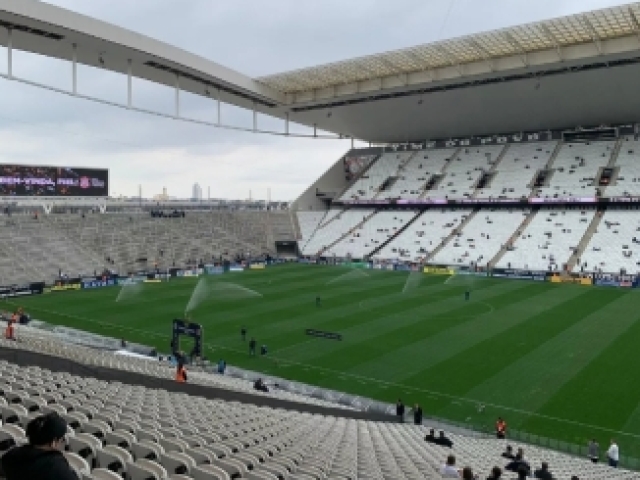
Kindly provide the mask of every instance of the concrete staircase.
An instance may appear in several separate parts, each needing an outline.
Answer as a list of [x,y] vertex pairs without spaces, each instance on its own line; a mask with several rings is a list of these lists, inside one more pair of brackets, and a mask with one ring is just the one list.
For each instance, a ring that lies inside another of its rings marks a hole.
[[380,251],[399,236],[405,230],[418,218],[422,215],[423,212],[418,212],[413,218],[399,229],[396,233],[367,255],[369,258],[373,256]]
[[390,175],[387,179],[391,178],[393,180],[388,184],[384,190],[379,190],[377,194],[373,197],[373,201],[374,200],[378,199],[379,195],[380,195],[394,185],[402,175],[404,167],[412,161],[418,154],[422,152],[422,150],[417,150],[405,160],[401,162],[398,166],[394,175]]
[[488,269],[494,268],[495,266],[508,251],[507,246],[513,244],[527,227],[531,222],[539,210],[536,208],[527,215],[499,251],[487,264]]
[[[535,182],[537,178],[539,173],[544,170],[552,170],[553,163],[554,163],[557,157],[559,152],[564,144],[563,140],[559,140],[556,145],[551,155],[544,168],[535,171],[530,183],[526,186],[531,189],[528,198],[535,197],[536,191]],[[543,186],[548,186],[552,177],[553,177],[553,171],[547,177]]]
[[[463,147],[459,147],[453,154],[450,159],[450,161],[445,164],[442,168],[440,172],[438,172],[441,176],[439,180],[434,186],[436,189],[442,181],[446,178],[446,173],[447,169],[452,162],[457,158],[461,151]],[[424,190],[419,196],[418,199],[424,199],[428,191]],[[426,187],[426,182],[425,185]]]
[[[496,159],[491,166],[484,174],[494,174],[497,172],[497,168],[511,146],[511,144],[506,144]],[[480,192],[480,188],[478,188],[478,184],[479,184],[482,178],[480,178],[474,186],[474,191],[471,196],[471,198],[476,198],[476,195]],[[494,175],[492,177],[488,184],[485,185],[484,188],[490,187],[490,185]]]
[[559,140],[555,148],[545,166],[545,169],[551,169],[557,157],[559,152],[565,143],[561,140]]
[[476,207],[461,223],[458,227],[454,228],[446,238],[427,256],[426,261],[427,263],[439,253],[446,245],[449,242],[456,237],[457,234],[461,232],[464,228],[473,218],[480,210],[480,207]]
[[608,163],[607,163],[606,167],[614,167],[616,163],[618,157],[623,144],[623,139],[621,138],[617,140]]
[[365,223],[374,215],[377,213],[377,210],[370,214],[365,217],[362,221],[357,224],[347,232],[341,236],[333,242],[321,250],[319,252],[318,256],[322,256],[323,253],[330,249],[335,245],[341,241],[356,230],[358,229]]
[[585,233],[578,244],[576,249],[567,262],[566,267],[566,272],[571,272],[576,265],[578,259],[580,258],[590,242],[593,235],[597,230],[600,224],[602,217],[604,214],[604,209],[598,209]]
[[[324,220],[329,212],[331,210],[327,210],[327,211],[324,216],[316,226],[315,228],[307,240],[307,242],[299,249],[302,251],[306,245],[315,235],[317,230],[325,225]],[[348,208],[343,208],[340,214],[336,215],[326,222],[326,224],[328,224],[335,220],[335,219],[348,210]]]
[[299,221],[296,212],[290,209],[289,214],[290,220],[296,241],[298,241],[302,238],[301,235],[301,231]]

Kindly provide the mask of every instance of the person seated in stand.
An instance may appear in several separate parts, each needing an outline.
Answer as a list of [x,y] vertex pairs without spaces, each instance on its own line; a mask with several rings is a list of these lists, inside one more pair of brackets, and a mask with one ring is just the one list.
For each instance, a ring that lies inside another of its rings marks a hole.
[[9,450],[2,458],[3,476],[8,480],[78,480],[78,477],[62,453],[66,446],[67,422],[55,412],[37,417],[29,422],[26,429],[26,433],[29,443]]
[[464,467],[461,472],[461,478],[464,480],[478,480],[477,476],[473,474],[471,467]]
[[528,476],[529,472],[529,470],[525,465],[521,465],[518,467],[517,474],[517,479],[520,480],[526,480]]
[[513,449],[511,445],[507,445],[505,451],[500,455],[503,457],[511,460],[515,459],[515,454],[513,453]]
[[424,440],[429,443],[435,443],[437,442],[437,438],[435,435],[435,431],[432,427],[429,432],[425,437]]
[[269,390],[268,388],[261,378],[259,378],[255,381],[254,385],[254,389],[268,394]]
[[435,443],[441,446],[451,448],[453,447],[453,443],[450,439],[445,436],[444,431],[440,431],[439,436],[436,440]]
[[542,462],[541,464],[541,468],[537,470],[535,470],[534,475],[535,478],[545,480],[553,480],[553,476],[551,472],[549,471],[549,467],[547,462]]
[[500,479],[502,474],[502,470],[499,467],[495,466],[492,470],[490,476],[485,480],[498,480]]
[[440,471],[440,475],[444,478],[460,478],[460,473],[456,467],[455,468],[456,459],[454,455],[449,455],[447,458],[446,463],[441,467]]
[[525,460],[521,450],[519,450],[515,457],[515,459],[508,463],[505,467],[505,469],[514,472],[519,472],[520,468],[521,467],[525,468],[528,473],[530,469],[529,464]]

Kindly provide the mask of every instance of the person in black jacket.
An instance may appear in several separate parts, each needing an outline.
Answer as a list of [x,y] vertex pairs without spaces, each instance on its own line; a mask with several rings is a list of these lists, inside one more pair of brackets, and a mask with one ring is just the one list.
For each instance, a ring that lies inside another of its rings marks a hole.
[[418,425],[422,425],[423,412],[419,404],[415,404],[415,406],[413,410],[414,420],[414,424]]
[[505,467],[506,470],[513,472],[519,473],[521,467],[525,469],[527,473],[530,471],[530,467],[528,463],[524,459],[523,454],[520,449],[516,455],[515,459],[508,463]]
[[65,420],[56,413],[52,413],[35,418],[27,425],[26,434],[29,444],[13,448],[2,457],[2,466],[7,480],[78,480],[76,473],[69,465],[62,452],[66,443],[65,437],[67,432],[67,425]]
[[446,447],[451,448],[453,447],[453,443],[450,439],[446,437],[444,431],[440,431],[439,436],[435,441],[436,444],[442,446]]
[[403,423],[404,421],[405,407],[401,399],[400,398],[396,404],[396,414],[400,423]]
[[436,438],[434,429],[432,427],[429,432],[430,433],[425,436],[424,440],[429,443],[435,443],[437,442],[437,438]]

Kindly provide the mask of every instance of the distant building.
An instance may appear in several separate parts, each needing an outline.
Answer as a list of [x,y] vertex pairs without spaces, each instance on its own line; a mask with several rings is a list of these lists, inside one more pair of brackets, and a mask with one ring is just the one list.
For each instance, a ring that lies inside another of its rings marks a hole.
[[202,189],[198,183],[193,184],[192,195],[192,200],[195,201],[201,201],[202,199]]
[[166,187],[163,187],[163,190],[161,194],[154,195],[153,200],[156,201],[164,201],[169,200],[170,197],[168,196],[167,189]]

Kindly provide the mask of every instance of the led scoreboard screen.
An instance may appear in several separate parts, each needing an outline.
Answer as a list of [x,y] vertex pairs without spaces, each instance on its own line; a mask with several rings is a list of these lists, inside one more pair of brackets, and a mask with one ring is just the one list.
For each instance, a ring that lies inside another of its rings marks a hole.
[[105,169],[77,168],[42,166],[35,166],[0,164],[0,196],[64,196],[107,197],[109,190],[109,171]]

